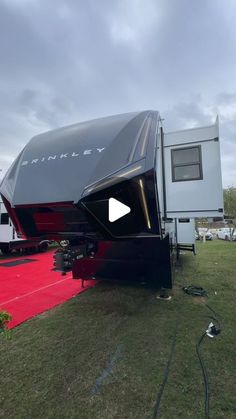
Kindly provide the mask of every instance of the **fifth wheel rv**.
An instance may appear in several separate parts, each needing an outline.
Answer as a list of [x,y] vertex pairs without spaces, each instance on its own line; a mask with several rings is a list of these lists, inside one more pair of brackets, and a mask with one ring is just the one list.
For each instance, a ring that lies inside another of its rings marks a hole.
[[0,186],[0,193],[17,232],[20,236],[32,240],[52,239],[63,242],[64,246],[55,253],[55,269],[60,270],[64,273],[71,270],[75,279],[102,278],[130,280],[146,280],[156,285],[171,288],[173,283],[173,267],[178,249],[185,245],[194,245],[194,233],[187,243],[181,243],[181,228],[189,225],[192,230],[194,224],[190,221],[196,217],[215,217],[223,216],[223,205],[218,120],[210,126],[165,133],[158,111],[143,111],[112,116],[76,124],[36,136],[26,145],[9,170]]

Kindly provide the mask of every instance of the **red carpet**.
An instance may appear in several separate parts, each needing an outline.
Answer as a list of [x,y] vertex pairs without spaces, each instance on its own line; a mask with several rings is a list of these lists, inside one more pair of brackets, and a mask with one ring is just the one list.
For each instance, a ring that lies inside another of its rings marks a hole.
[[[27,259],[36,259],[36,261],[12,267],[6,267],[0,266],[0,310],[6,310],[12,315],[13,319],[9,324],[9,328],[13,328],[26,320],[55,306],[60,304],[94,285],[95,281],[90,280],[85,282],[85,287],[82,289],[82,281],[72,279],[72,274],[70,273],[63,277],[60,273],[51,271],[53,264],[53,251],[41,254],[35,254],[31,256],[27,256]],[[8,262],[11,260],[25,259],[26,257],[8,259],[0,262]]]

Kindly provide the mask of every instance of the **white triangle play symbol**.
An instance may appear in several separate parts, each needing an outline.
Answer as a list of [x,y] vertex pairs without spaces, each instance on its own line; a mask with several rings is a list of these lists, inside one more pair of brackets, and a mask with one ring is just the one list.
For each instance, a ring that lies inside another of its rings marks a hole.
[[121,202],[113,198],[110,198],[109,201],[109,221],[112,222],[113,222],[126,215],[127,214],[131,211],[130,207],[129,207]]

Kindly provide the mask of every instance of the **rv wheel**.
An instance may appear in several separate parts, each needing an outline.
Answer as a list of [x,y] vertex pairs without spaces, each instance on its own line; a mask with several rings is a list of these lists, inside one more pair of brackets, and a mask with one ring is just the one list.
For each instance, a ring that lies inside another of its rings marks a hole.
[[47,251],[48,247],[48,242],[45,241],[45,242],[40,243],[38,249],[39,247],[39,251],[41,252],[43,252]]
[[8,255],[6,254],[10,253],[9,245],[5,245],[7,246],[1,246],[1,248],[0,249],[3,255]]
[[35,248],[33,247],[29,247],[25,249],[25,254],[28,255],[35,253]]

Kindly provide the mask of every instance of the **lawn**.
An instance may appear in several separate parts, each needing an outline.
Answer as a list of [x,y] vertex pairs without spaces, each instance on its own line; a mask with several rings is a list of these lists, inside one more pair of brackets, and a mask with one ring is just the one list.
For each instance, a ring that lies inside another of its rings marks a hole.
[[176,327],[176,319],[178,324],[175,350],[160,407],[160,417],[166,419],[204,418],[204,388],[202,374],[195,350],[196,342],[209,323],[209,311],[205,305],[205,299],[186,295],[182,290],[182,285],[195,284],[203,286],[209,293],[208,304],[219,314],[223,328],[222,333],[214,339],[206,338],[201,347],[201,352],[208,370],[210,389],[210,418],[236,418],[236,397],[235,374],[236,357],[235,298],[236,270],[236,243],[216,241],[197,244],[197,257],[190,254],[181,255],[181,263],[176,270],[176,277],[171,301],[156,300],[156,292],[143,287],[102,283],[64,304],[29,321],[14,329],[10,342],[0,338],[0,417],[6,419],[58,418],[101,419],[125,418],[139,419],[152,418],[156,398],[162,382]]

